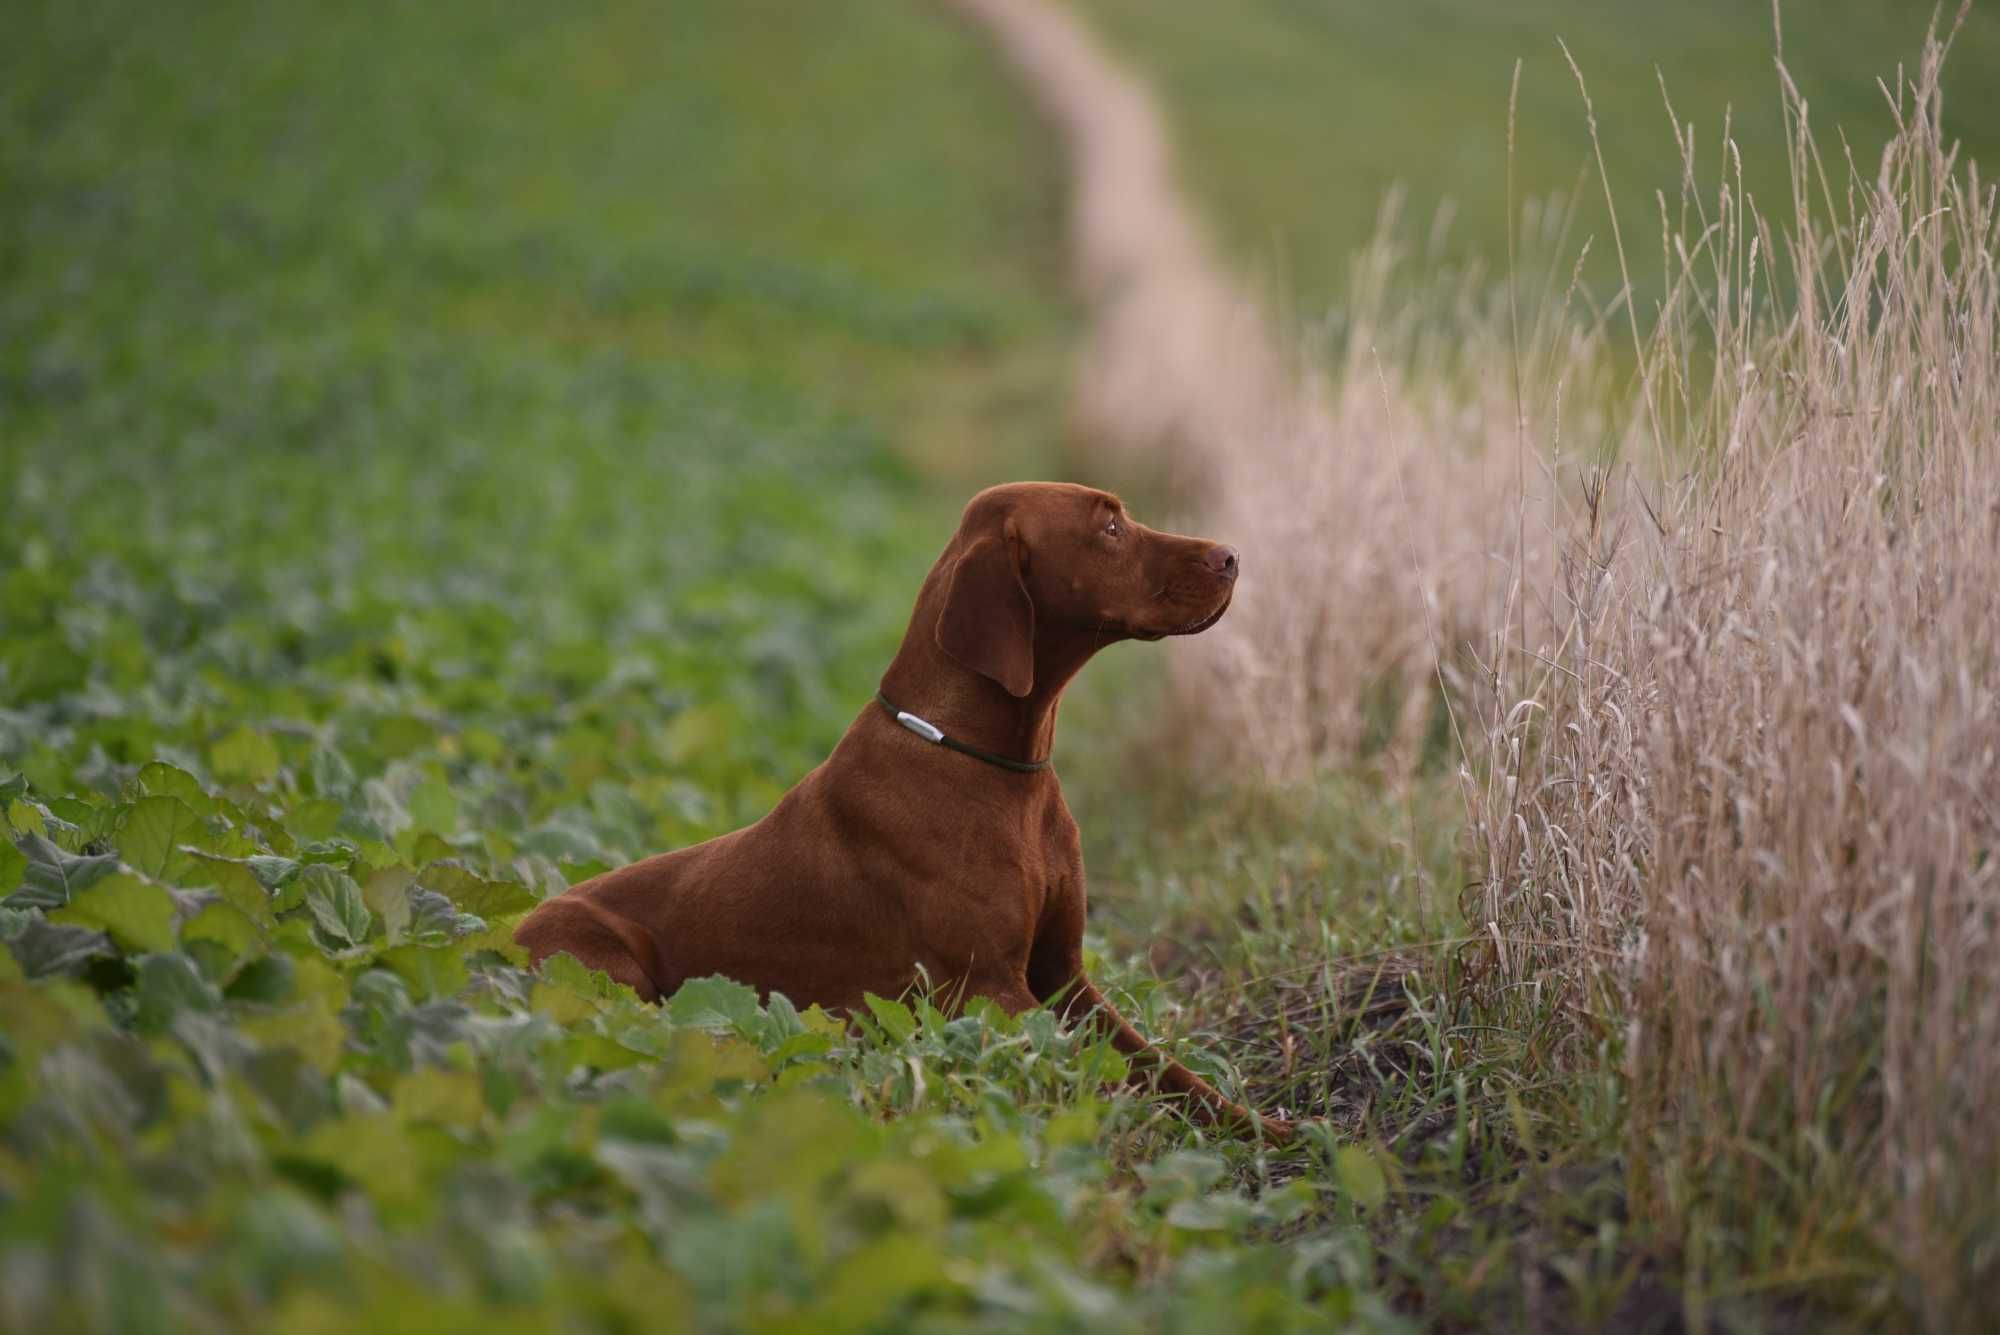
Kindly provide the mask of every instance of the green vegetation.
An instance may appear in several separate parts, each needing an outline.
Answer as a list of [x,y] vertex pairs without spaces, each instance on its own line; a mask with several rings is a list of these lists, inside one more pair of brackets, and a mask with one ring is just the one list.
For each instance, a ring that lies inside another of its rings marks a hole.
[[[1634,0],[1539,0],[1497,6],[1473,0],[1418,0],[1388,6],[1363,0],[1248,0],[1223,7],[1192,0],[1076,0],[1120,50],[1153,79],[1175,132],[1188,184],[1237,257],[1303,318],[1314,321],[1345,291],[1348,262],[1373,237],[1387,192],[1406,192],[1397,234],[1428,251],[1440,205],[1450,203],[1442,253],[1503,267],[1508,249],[1507,113],[1514,60],[1522,62],[1516,135],[1515,198],[1523,205],[1562,196],[1579,207],[1565,244],[1549,243],[1564,277],[1585,235],[1597,234],[1587,274],[1601,302],[1617,291],[1618,277],[1581,101],[1557,40],[1566,42],[1589,83],[1636,285],[1652,299],[1660,296],[1658,189],[1673,201],[1682,166],[1660,91],[1662,79],[1680,121],[1695,123],[1698,164],[1713,191],[1726,113],[1750,195],[1764,205],[1789,206],[1784,132],[1768,5],[1718,0],[1659,6]],[[1832,127],[1844,128],[1867,175],[1892,125],[1876,77],[1893,80],[1899,62],[1914,74],[1931,5],[1918,0],[1817,0],[1786,6],[1785,57],[1825,135],[1825,152],[1840,152]],[[1945,125],[1981,161],[2000,160],[2000,125],[1989,112],[2000,93],[2000,13],[1983,4],[1973,11],[1955,54]]]
[[[661,18],[643,6],[607,4],[557,16],[531,5],[478,18],[398,5],[283,16],[267,8],[51,6],[18,20],[4,75],[5,448],[8,752],[45,795],[115,779],[165,746],[189,760],[234,724],[286,719],[362,767],[435,761],[430,734],[459,734],[465,763],[491,767],[493,791],[462,796],[470,830],[489,812],[535,825],[588,805],[593,784],[616,779],[622,810],[569,853],[603,858],[730,827],[826,748],[894,639],[957,496],[925,491],[904,461],[996,427],[1020,438],[1045,426],[1060,393],[1056,231],[1041,143],[996,69],[954,25],[898,14],[838,23],[719,3]],[[934,89],[943,107],[920,124],[880,124],[874,63],[888,60]],[[426,728],[375,726],[389,716],[431,718]]]

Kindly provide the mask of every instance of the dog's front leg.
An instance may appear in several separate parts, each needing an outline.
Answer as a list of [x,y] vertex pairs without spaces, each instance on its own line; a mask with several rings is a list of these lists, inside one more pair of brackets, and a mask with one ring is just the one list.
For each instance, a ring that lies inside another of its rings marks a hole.
[[1179,1098],[1190,1116],[1205,1125],[1260,1131],[1266,1138],[1281,1142],[1291,1139],[1293,1125],[1282,1119],[1262,1116],[1231,1100],[1185,1066],[1158,1050],[1112,1007],[1084,974],[1082,964],[1083,895],[1079,886],[1052,903],[1029,959],[1028,987],[1039,1000],[1055,1007],[1069,1024],[1094,1023],[1121,1052],[1134,1059],[1130,1083],[1141,1088],[1156,1087]]
[[1074,1023],[1093,1023],[1108,1035],[1119,1051],[1135,1059],[1130,1082],[1143,1088],[1156,1083],[1160,1090],[1179,1097],[1194,1120],[1205,1125],[1259,1131],[1272,1141],[1289,1141],[1294,1129],[1290,1121],[1261,1115],[1226,1097],[1207,1081],[1154,1046],[1109,1004],[1086,976],[1079,972],[1060,1004],[1066,1019]]

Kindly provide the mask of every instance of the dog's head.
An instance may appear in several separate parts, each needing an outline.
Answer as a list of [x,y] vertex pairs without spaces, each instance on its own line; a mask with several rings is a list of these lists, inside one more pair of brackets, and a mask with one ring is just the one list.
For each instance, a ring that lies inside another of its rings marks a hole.
[[1152,639],[1202,632],[1219,620],[1229,605],[1239,566],[1237,551],[1225,544],[1155,531],[1129,518],[1117,496],[1088,487],[1054,483],[1020,483],[986,489],[970,501],[945,560],[944,604],[935,629],[938,645],[957,662],[996,681],[1017,698],[1033,690],[1037,636],[1059,636],[1101,644],[1127,638]]

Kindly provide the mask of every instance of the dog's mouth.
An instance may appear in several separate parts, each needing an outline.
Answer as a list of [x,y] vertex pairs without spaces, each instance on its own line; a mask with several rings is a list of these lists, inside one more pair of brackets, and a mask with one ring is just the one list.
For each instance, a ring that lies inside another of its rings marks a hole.
[[1210,613],[1180,627],[1163,631],[1134,632],[1134,638],[1149,642],[1165,638],[1198,634],[1208,629],[1218,622],[1228,609],[1231,599],[1226,597],[1222,603]]

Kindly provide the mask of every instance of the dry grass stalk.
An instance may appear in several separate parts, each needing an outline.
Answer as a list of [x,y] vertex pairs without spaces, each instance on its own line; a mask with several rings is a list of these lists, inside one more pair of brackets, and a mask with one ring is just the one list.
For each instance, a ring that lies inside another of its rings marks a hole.
[[2000,660],[2000,297],[1994,193],[1948,151],[1939,126],[1942,42],[1930,42],[1917,75],[1888,89],[1898,127],[1875,172],[1823,173],[1803,102],[1785,79],[1794,138],[1792,215],[1770,220],[1748,208],[1733,168],[1710,201],[1686,191],[1667,230],[1668,301],[1641,355],[1663,453],[1685,473],[1586,496],[1559,580],[1559,632],[1499,680],[1485,717],[1489,776],[1476,786],[1476,841],[1503,996],[1549,1017],[1585,1063],[1609,1037],[1626,1073],[1631,1184],[1643,1209],[1710,1253],[1771,1247],[1800,1280],[1841,1281],[1938,1329],[1968,1321],[2000,1282],[2000,703],[1994,691]]

